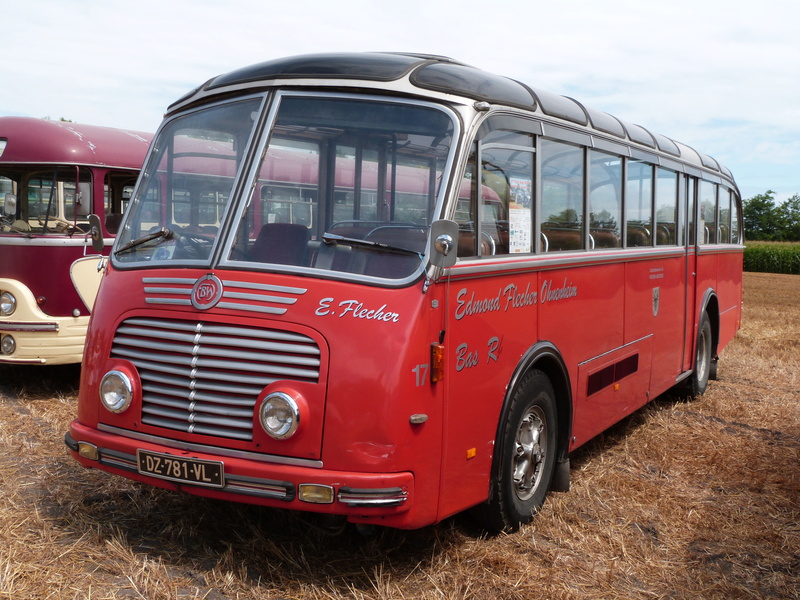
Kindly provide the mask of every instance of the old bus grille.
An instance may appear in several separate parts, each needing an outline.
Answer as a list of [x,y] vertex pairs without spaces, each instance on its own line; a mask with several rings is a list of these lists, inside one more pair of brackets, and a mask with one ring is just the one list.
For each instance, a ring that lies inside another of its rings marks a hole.
[[138,369],[142,384],[142,423],[149,425],[192,433],[251,441],[254,408],[258,396],[265,386],[277,380],[318,382],[321,352],[315,341],[305,335],[271,329],[259,329],[202,322],[186,322],[141,318],[132,318],[122,322],[113,340],[112,357],[130,360]]

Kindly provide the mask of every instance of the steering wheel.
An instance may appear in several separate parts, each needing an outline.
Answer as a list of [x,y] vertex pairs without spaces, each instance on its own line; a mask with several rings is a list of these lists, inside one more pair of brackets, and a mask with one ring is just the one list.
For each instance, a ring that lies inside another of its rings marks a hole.
[[202,259],[208,256],[210,249],[214,242],[215,236],[205,233],[194,232],[187,229],[183,229],[173,225],[170,229],[176,241],[175,257],[179,257],[191,259],[195,258]]
[[46,218],[39,215],[38,220],[39,224],[43,226],[47,223],[47,228],[58,233],[64,233],[71,234],[76,232],[85,233],[82,228],[66,220],[56,217],[52,217]]

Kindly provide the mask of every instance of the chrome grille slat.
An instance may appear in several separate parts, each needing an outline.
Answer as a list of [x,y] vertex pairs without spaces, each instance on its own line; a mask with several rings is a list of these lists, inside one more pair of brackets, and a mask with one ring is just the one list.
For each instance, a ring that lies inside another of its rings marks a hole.
[[[205,382],[197,382],[197,380],[191,380],[190,385],[193,381],[193,388],[186,388],[187,382],[187,378],[174,377],[167,375],[163,375],[155,371],[148,371],[147,379],[156,383],[187,389],[203,390],[223,392],[227,394],[258,395],[265,384],[254,386],[233,385],[229,383],[221,383],[217,384]],[[188,369],[185,374],[188,376],[190,371]]]
[[[146,414],[151,414],[172,419],[178,422],[191,424],[198,423],[212,424],[219,425],[223,424],[227,426],[243,430],[250,430],[250,423],[246,420],[230,418],[222,418],[218,415],[205,414],[195,412],[191,413],[163,407],[150,405],[147,409]],[[188,420],[184,418],[187,413],[192,417]]]
[[[234,407],[244,406],[249,408],[252,404],[249,399],[228,395],[213,394],[193,391],[188,392],[188,400],[185,399],[188,391],[179,389],[155,385],[145,385],[143,389],[154,394],[160,394],[166,397],[181,398],[180,402],[185,404],[187,408],[192,401],[198,408],[193,409],[198,412],[217,412],[217,414],[233,414],[237,412]],[[228,407],[227,409],[222,408],[214,409],[202,409],[201,406],[205,406],[207,403]],[[252,417],[252,411],[248,408],[243,411],[239,410],[240,416]],[[154,398],[151,402],[157,402]]]
[[252,440],[253,414],[258,396],[266,385],[284,379],[315,383],[319,380],[321,352],[315,341],[305,335],[272,329],[261,329],[203,322],[176,321],[137,317],[124,321],[118,328],[113,341],[112,357],[129,360],[137,367],[142,383],[142,422],[147,425],[192,433],[241,440]]
[[[115,344],[112,348],[112,356],[123,358],[127,358],[138,365],[139,360],[144,361],[148,358],[152,358],[153,354],[148,350],[136,350],[124,347],[120,347]],[[184,356],[172,355],[167,355],[163,362],[168,365],[185,365],[191,370],[192,359],[191,355]]]
[[[261,377],[253,375],[247,375],[240,373],[233,374],[227,373],[205,371],[203,381],[233,382],[238,384],[243,383],[252,385],[257,387],[259,391],[268,384],[274,381],[274,378]],[[148,366],[146,370],[159,373],[164,372],[174,372],[163,369],[156,369]],[[181,369],[186,378],[191,378],[191,369]],[[161,377],[159,375],[154,375],[153,378]],[[194,386],[198,387],[199,383]],[[194,378],[193,381],[198,381]]]

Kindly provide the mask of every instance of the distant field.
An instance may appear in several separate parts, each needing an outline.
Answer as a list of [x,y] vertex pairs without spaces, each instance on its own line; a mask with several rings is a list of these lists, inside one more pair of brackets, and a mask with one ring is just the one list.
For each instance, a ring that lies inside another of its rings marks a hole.
[[744,270],[753,272],[792,274],[800,274],[800,242],[753,242],[747,241],[744,256]]
[[366,539],[350,528],[334,537],[317,520],[279,511],[213,501],[150,488],[81,467],[67,455],[62,438],[75,412],[79,370],[72,368],[0,368],[0,599],[77,599],[402,600],[482,599],[668,600],[800,599],[800,301],[800,276],[745,273],[744,326],[722,355],[718,378],[695,403],[664,395],[578,451],[572,458],[572,490],[549,497],[539,516],[515,534],[483,539],[465,516],[419,531],[378,530]]

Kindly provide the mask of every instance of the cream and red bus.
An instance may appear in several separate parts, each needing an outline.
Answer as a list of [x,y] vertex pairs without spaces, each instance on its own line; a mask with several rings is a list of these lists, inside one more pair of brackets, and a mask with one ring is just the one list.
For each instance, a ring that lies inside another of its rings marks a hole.
[[95,238],[103,236],[111,243],[124,206],[128,202],[153,134],[66,122],[20,117],[0,117],[0,364],[67,364],[80,362],[91,308],[100,280],[97,255],[92,253],[87,235],[91,233],[90,214],[105,215],[95,226]]
[[568,488],[570,453],[650,400],[675,387],[695,397],[716,374],[717,356],[740,327],[743,242],[740,196],[731,173],[712,158],[681,143],[560,96],[438,56],[376,53],[313,55],[269,61],[213,78],[172,105],[155,138],[110,257],[88,332],[78,411],[64,441],[80,464],[150,484],[202,496],[333,515],[356,524],[418,529],[470,508],[489,530],[512,530],[531,519],[549,491]]

